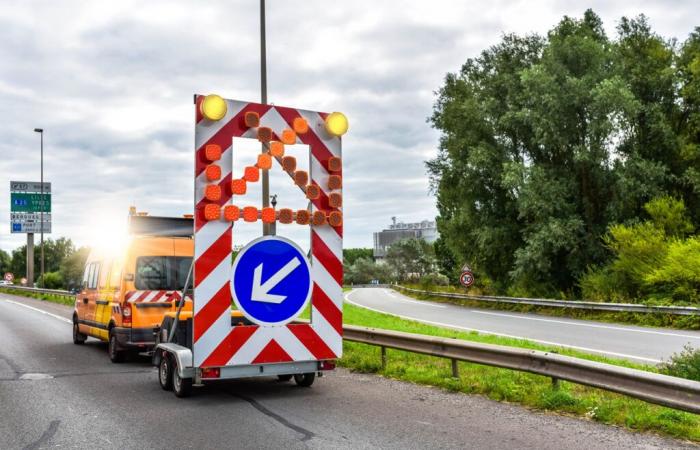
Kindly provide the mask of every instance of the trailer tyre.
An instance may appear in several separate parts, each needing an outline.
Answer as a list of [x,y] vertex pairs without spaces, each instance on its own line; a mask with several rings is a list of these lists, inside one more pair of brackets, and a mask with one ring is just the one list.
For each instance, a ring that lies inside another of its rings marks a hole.
[[167,391],[173,389],[172,363],[172,359],[168,354],[164,352],[162,356],[160,361],[158,373],[159,383],[162,389]]
[[301,387],[310,387],[314,382],[316,374],[312,372],[313,373],[296,374],[294,375],[294,379],[297,385]]
[[172,387],[173,391],[177,397],[182,398],[187,397],[191,394],[193,382],[192,378],[182,378],[179,376],[177,364],[173,360],[172,369]]

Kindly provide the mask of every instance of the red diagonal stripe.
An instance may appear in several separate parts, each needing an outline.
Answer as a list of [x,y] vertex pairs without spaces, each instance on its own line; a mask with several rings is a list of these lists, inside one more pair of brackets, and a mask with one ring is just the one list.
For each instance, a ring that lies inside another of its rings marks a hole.
[[[316,134],[311,125],[308,132],[298,135],[298,136],[302,142],[310,147],[311,152],[317,159],[322,166],[328,171],[328,159],[332,157],[332,153],[323,142]],[[301,116],[297,110],[292,108],[275,106],[275,108],[283,119],[284,119],[291,128],[294,119]]]
[[341,337],[343,333],[342,326],[342,312],[336,305],[318,285],[314,282],[312,304],[316,309],[336,331]]
[[158,302],[159,299],[163,297],[166,293],[165,291],[159,291],[156,295],[156,296],[152,298],[149,302]]
[[206,304],[195,316],[194,321],[194,325],[193,340],[196,342],[209,328],[213,323],[230,310],[231,304],[231,295],[228,281]]
[[[195,286],[197,286],[225,259],[231,256],[232,227],[228,226],[227,230],[195,261]],[[206,301],[206,299],[199,299],[199,301]]]
[[281,362],[288,362],[293,360],[279,344],[273,339],[272,339],[258,355],[252,362],[252,364],[268,363]]
[[217,144],[224,150],[231,146],[233,137],[240,137],[249,129],[244,126],[243,120],[245,113],[251,111],[256,112],[261,116],[272,107],[269,105],[263,105],[255,103],[248,103],[241,111],[225,124],[206,142],[196,151],[196,159],[195,176],[198,176],[206,167],[209,163],[204,157],[204,150],[206,145]]
[[343,268],[342,263],[327,246],[314,230],[312,233],[312,252],[314,257],[320,262],[339,285],[342,285],[343,281]]
[[125,295],[125,301],[127,301],[138,291],[127,291]]
[[133,301],[136,302],[141,302],[153,291],[142,291],[142,293]]
[[288,328],[299,340],[314,356],[317,359],[332,359],[338,357],[317,334],[310,325],[300,325],[288,325]]
[[233,356],[258,329],[258,326],[237,326],[232,328],[231,332],[227,335],[217,347],[206,359],[202,364],[202,367],[212,367],[225,366]]
[[196,123],[199,123],[203,118],[203,116],[200,109],[201,102],[203,101],[205,96],[201,95],[197,95],[196,98],[195,102],[196,116]]

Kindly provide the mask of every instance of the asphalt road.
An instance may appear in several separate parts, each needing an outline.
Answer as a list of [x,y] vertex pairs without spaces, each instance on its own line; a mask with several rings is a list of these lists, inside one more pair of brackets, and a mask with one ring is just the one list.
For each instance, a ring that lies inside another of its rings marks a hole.
[[700,332],[692,331],[632,326],[531,314],[473,308],[443,303],[416,300],[390,289],[378,288],[358,288],[346,294],[346,302],[378,311],[441,326],[531,340],[549,345],[569,347],[592,353],[602,354],[611,357],[655,364],[682,350],[684,345],[688,344],[700,349]]
[[188,448],[325,448],[436,448],[535,449],[684,448],[685,444],[651,435],[633,433],[588,421],[529,411],[517,406],[493,402],[482,397],[451,393],[374,376],[353,374],[340,369],[318,381],[310,388],[301,388],[269,378],[242,380],[197,388],[190,399],[178,399],[158,386],[154,369],[144,360],[121,364],[110,364],[104,345],[91,340],[82,347],[71,343],[70,309],[59,305],[0,294],[0,449],[78,448],[161,449]]

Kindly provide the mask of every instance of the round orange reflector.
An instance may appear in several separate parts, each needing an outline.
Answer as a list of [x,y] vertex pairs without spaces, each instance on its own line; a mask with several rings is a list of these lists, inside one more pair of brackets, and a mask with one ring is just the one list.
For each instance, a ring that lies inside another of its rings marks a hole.
[[336,190],[341,188],[342,186],[342,180],[340,176],[338,175],[330,175],[328,181],[328,186],[329,190]]
[[308,182],[308,175],[306,171],[296,171],[294,174],[294,180],[297,185],[302,186],[307,184]]
[[271,141],[269,147],[269,152],[271,156],[276,157],[280,157],[284,156],[284,145],[282,142],[276,141]]
[[282,133],[281,139],[282,143],[289,145],[292,145],[296,143],[296,139],[297,137],[295,131],[290,129],[285,129]]
[[260,121],[260,117],[258,113],[253,111],[249,111],[244,114],[244,123],[246,127],[250,128],[254,128],[259,126]]
[[240,216],[240,210],[237,206],[233,205],[228,205],[224,207],[224,217],[226,221],[228,221],[232,222],[238,220]]
[[222,190],[220,186],[216,184],[206,185],[205,192],[205,197],[207,200],[215,202],[221,200]]
[[221,207],[217,204],[207,204],[204,209],[204,216],[207,221],[211,221],[220,219],[221,213]]
[[296,214],[296,220],[297,224],[302,225],[308,225],[310,220],[310,215],[309,211],[305,210],[298,210]]
[[338,211],[332,211],[328,216],[328,221],[330,225],[334,227],[338,227],[342,225],[342,213]]
[[295,157],[291,156],[285,156],[282,160],[282,165],[284,170],[288,172],[294,172],[296,169],[296,161]]
[[320,194],[320,190],[318,186],[313,184],[310,184],[306,186],[306,197],[310,200],[315,200],[319,198]]
[[221,177],[221,170],[220,166],[213,164],[206,166],[205,173],[206,177],[208,181],[212,181],[219,180]]
[[326,214],[322,211],[315,211],[312,218],[312,222],[314,226],[320,226],[326,223]]
[[270,169],[272,165],[272,161],[270,155],[266,153],[265,153],[258,155],[257,163],[257,167],[263,170],[268,170]]
[[279,215],[278,219],[281,223],[285,224],[289,224],[293,222],[294,216],[294,214],[292,210],[288,208],[284,208],[279,210]]
[[242,179],[235,179],[231,181],[231,190],[233,194],[238,195],[244,195],[246,192],[247,188],[246,184],[246,180]]
[[271,128],[267,127],[259,127],[258,130],[257,136],[259,141],[264,142],[268,142],[272,140],[272,132]]
[[245,181],[250,182],[257,182],[259,179],[259,171],[258,167],[252,166],[247,166],[244,170],[244,177]]
[[342,167],[342,165],[341,158],[337,157],[330,157],[328,161],[328,169],[333,172],[337,172],[341,171]]
[[331,193],[328,198],[329,204],[331,207],[336,208],[340,208],[342,205],[342,198],[341,194],[337,193]]
[[301,117],[298,117],[293,119],[293,130],[298,134],[303,134],[307,132],[309,128],[308,123],[305,119]]
[[220,146],[216,144],[209,144],[205,146],[205,157],[207,160],[212,162],[220,159],[222,154],[222,150]]
[[247,206],[243,208],[243,217],[246,222],[255,222],[258,218],[258,211],[256,207],[252,206]]
[[266,223],[271,223],[275,222],[276,216],[276,212],[274,208],[270,207],[264,207],[263,209],[262,207],[261,217],[263,222]]

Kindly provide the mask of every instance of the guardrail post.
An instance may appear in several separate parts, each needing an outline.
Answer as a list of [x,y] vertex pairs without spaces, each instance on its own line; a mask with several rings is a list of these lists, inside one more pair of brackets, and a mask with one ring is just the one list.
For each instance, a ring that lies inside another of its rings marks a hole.
[[[559,378],[555,377],[551,377],[552,388],[557,391],[560,387]],[[557,354],[559,353],[555,350],[553,350],[549,353]]]
[[382,346],[380,347],[381,351],[381,366],[382,370],[385,370],[386,366],[386,360],[387,362],[386,353],[386,347]]
[[452,373],[452,377],[455,378],[459,378],[458,361],[455,359],[451,359]]

